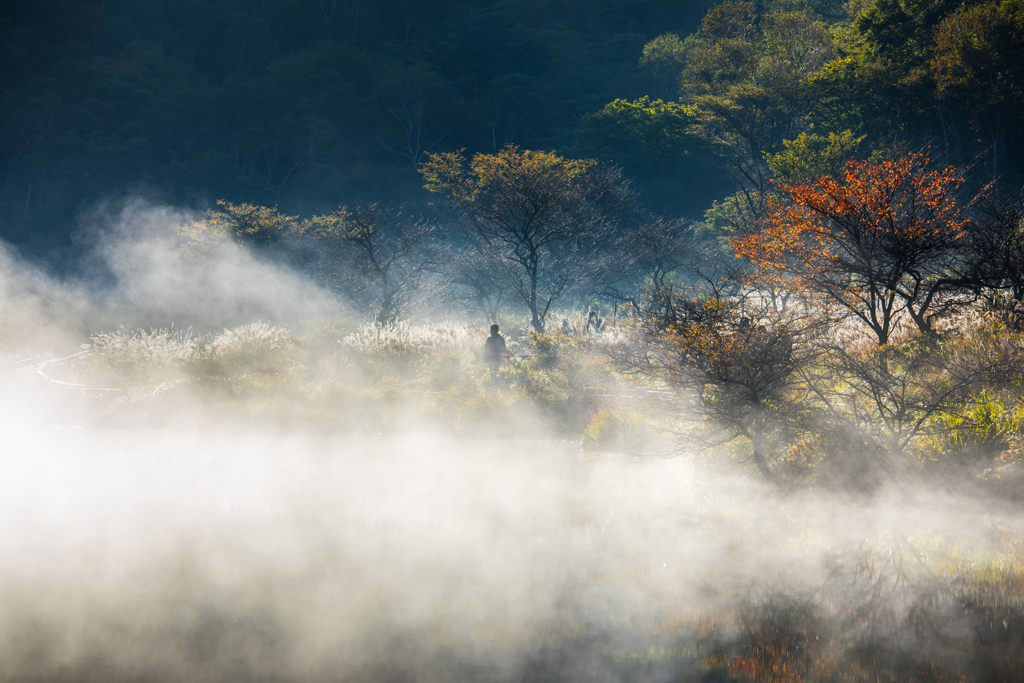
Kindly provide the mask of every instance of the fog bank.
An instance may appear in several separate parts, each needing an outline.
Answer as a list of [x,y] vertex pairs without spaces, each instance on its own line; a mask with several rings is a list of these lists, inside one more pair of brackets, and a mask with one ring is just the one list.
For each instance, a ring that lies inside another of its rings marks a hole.
[[642,462],[614,455],[586,456],[571,446],[530,441],[502,443],[432,438],[374,438],[6,428],[0,501],[0,541],[5,562],[0,579],[0,667],[6,680],[91,680],[360,680],[521,679],[533,666],[574,679],[644,673],[655,679],[677,676],[685,661],[671,650],[692,641],[698,624],[760,592],[820,595],[833,554],[864,543],[889,552],[902,539],[942,539],[972,551],[996,545],[1001,534],[1022,532],[1020,515],[1000,514],[968,499],[892,493],[868,504],[827,502],[810,496],[784,500],[755,483],[694,468],[685,458]]
[[[206,416],[201,420],[151,412],[106,419],[129,390],[64,383],[53,362],[78,351],[90,332],[142,325],[196,324],[213,330],[266,318],[296,324],[342,314],[305,275],[227,242],[203,261],[184,259],[172,225],[188,217],[166,208],[129,205],[99,229],[93,275],[71,283],[43,275],[0,249],[0,557],[0,679],[14,681],[657,681],[742,679],[750,661],[784,661],[813,678],[844,663],[839,643],[857,641],[849,656],[877,673],[938,663],[949,671],[979,671],[985,635],[955,580],[939,577],[944,566],[1013,555],[1024,532],[1024,517],[1016,507],[896,481],[867,498],[811,489],[785,494],[682,445],[668,457],[582,448],[579,440],[550,438],[532,413],[517,414],[504,438],[472,438],[403,413],[400,433],[348,428],[342,403],[326,403],[325,431],[259,419],[238,420],[218,404],[235,401],[244,380],[258,384],[267,411],[304,389],[251,373],[204,386],[177,379],[179,413]],[[355,396],[376,411],[401,410],[400,404],[366,399],[377,385]],[[1011,650],[1021,610],[1000,616]],[[765,654],[785,637],[794,647]],[[166,381],[139,392],[168,392]],[[317,381],[314,367],[293,372]]]

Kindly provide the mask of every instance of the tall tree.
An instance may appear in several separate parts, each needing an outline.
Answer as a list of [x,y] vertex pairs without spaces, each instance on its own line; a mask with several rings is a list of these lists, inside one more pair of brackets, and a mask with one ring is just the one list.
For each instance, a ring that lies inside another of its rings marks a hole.
[[809,86],[810,80],[834,55],[833,41],[824,24],[811,12],[770,12],[762,15],[754,3],[730,0],[710,9],[699,30],[687,44],[681,94],[700,112],[705,135],[721,144],[742,164],[760,164],[764,153],[773,150],[785,139],[792,139],[807,123],[816,101]]
[[374,320],[378,325],[390,325],[406,315],[425,275],[438,269],[443,253],[433,224],[409,215],[405,209],[380,203],[343,205],[330,214],[311,218],[304,227],[316,243],[318,254],[313,266],[320,279],[329,287],[361,308],[372,312]]
[[586,279],[589,258],[605,241],[619,217],[630,206],[631,192],[617,168],[599,165],[593,160],[570,160],[551,152],[524,150],[509,145],[497,154],[475,154],[467,169],[462,152],[434,154],[420,168],[428,190],[446,194],[469,227],[480,248],[493,253],[498,275],[509,290],[530,310],[532,328],[543,333],[547,317],[553,304]]
[[671,99],[675,97],[679,88],[679,79],[685,64],[685,45],[677,34],[667,33],[659,36],[644,46],[639,66],[649,68],[654,74],[658,85],[659,99]]
[[693,129],[696,122],[696,114],[692,109],[673,102],[665,102],[644,97],[634,102],[617,99],[604,107],[601,111],[583,115],[576,131],[576,151],[582,155],[610,159],[625,166],[629,171],[647,176],[669,171],[700,146],[700,141]]
[[637,313],[649,312],[663,305],[665,297],[696,283],[717,295],[736,288],[740,280],[738,274],[740,263],[716,243],[701,239],[696,233],[695,225],[684,220],[652,216],[635,227],[621,233],[599,260],[600,266],[594,279],[594,293],[618,303],[628,304]]
[[994,196],[985,198],[978,214],[972,221],[970,230],[971,274],[985,291],[988,305],[1002,314],[1009,328],[1019,331],[1024,323],[1024,192],[1013,196]]

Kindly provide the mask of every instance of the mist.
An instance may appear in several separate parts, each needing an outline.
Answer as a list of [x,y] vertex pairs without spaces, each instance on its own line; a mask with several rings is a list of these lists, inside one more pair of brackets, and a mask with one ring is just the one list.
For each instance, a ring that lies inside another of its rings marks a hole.
[[[1024,531],[1020,507],[958,490],[896,479],[869,496],[814,489],[784,492],[683,442],[666,454],[592,449],[548,431],[538,410],[509,407],[504,429],[451,430],[403,403],[390,404],[402,428],[384,429],[376,407],[336,400],[317,421],[266,419],[295,387],[239,389],[239,384],[160,379],[132,393],[60,360],[78,353],[91,334],[121,328],[195,326],[211,331],[268,320],[301,335],[306,322],[353,315],[300,272],[228,242],[200,263],[183,258],[172,227],[189,217],[171,208],[132,203],[113,214],[97,215],[92,270],[74,281],[52,278],[3,251],[0,278],[0,423],[3,469],[0,491],[0,678],[13,681],[348,681],[533,680],[644,681],[780,679],[785,675],[743,668],[760,651],[747,645],[762,631],[798,633],[794,654],[779,655],[794,677],[856,679],[823,644],[855,636],[878,678],[935,667],[985,679],[979,653],[984,634],[951,589],[939,587],[930,566],[1012,553]],[[1003,628],[1014,637],[1021,612],[1008,605]],[[227,396],[247,392],[234,409],[220,409]],[[315,385],[324,365],[302,370]]]

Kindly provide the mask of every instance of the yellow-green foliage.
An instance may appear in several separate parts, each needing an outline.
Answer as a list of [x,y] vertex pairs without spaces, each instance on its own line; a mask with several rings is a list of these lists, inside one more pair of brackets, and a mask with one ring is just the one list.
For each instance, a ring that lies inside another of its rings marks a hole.
[[210,220],[196,220],[178,225],[175,229],[180,239],[179,256],[190,262],[200,262],[208,255],[213,252],[230,239],[230,235],[225,225],[219,222]]
[[938,575],[957,584],[963,589],[980,589],[1002,593],[1004,604],[1013,601],[1024,605],[1024,541],[1006,530],[998,530],[999,543],[998,547],[981,550],[972,550],[938,542],[929,556],[934,558],[931,569]]
[[[433,410],[449,424],[461,430],[486,430],[489,434],[522,435],[525,423],[531,424],[530,433],[536,433],[538,420],[548,428],[578,437],[589,422],[590,414],[601,405],[599,394],[607,391],[610,375],[585,339],[558,331],[541,335],[531,331],[521,358],[515,358],[502,366],[497,383],[492,382],[489,372],[480,361],[480,344],[474,345],[471,360],[462,362],[456,381],[450,373],[448,384],[434,381],[433,388],[441,390],[432,395]],[[515,340],[507,339],[509,350],[517,357],[520,350]]]
[[1012,403],[1009,407],[1000,399],[984,392],[965,405],[960,411],[942,416],[947,430],[948,443],[954,448],[961,450],[967,450],[971,448],[981,448],[989,451],[1000,450],[1012,436],[1019,433],[1024,425],[1024,406],[1019,402]]
[[754,197],[746,193],[738,192],[723,198],[721,202],[713,200],[710,208],[705,211],[704,218],[698,229],[699,234],[712,238],[720,238],[727,237],[735,232],[736,227],[744,222],[751,215],[759,209]]
[[188,261],[199,261],[230,239],[241,244],[270,244],[287,237],[300,235],[307,228],[297,217],[281,214],[277,208],[245,203],[236,205],[222,199],[217,202],[220,209],[207,211],[202,219],[179,224],[175,229],[181,241],[180,255]]
[[281,214],[276,207],[268,207],[244,203],[237,206],[222,199],[216,202],[221,209],[216,211],[211,210],[206,213],[206,224],[214,234],[232,236],[244,242],[266,243],[278,240],[291,233],[300,229],[297,217]]
[[515,193],[529,194],[532,189],[541,188],[555,194],[577,191],[572,182],[598,163],[593,159],[566,159],[554,153],[534,150],[521,150],[513,145],[509,145],[495,155],[477,153],[470,162],[468,173],[464,167],[463,151],[433,154],[419,169],[426,182],[425,188],[433,192],[450,193],[456,200],[474,202],[491,191],[509,188]]
[[[967,396],[936,413],[931,422],[930,436],[922,440],[919,451],[927,463],[973,465],[987,463],[1019,441],[1024,427],[1024,394],[1019,380],[1021,364],[1021,339],[1019,334],[1010,331],[992,314],[968,317],[960,321],[959,330],[947,333],[942,345],[946,368],[958,373],[970,373],[972,368],[982,370]],[[942,387],[943,377],[929,378],[932,387]]]
[[595,384],[602,383],[607,377],[607,373],[594,356],[587,352],[587,342],[583,339],[557,331],[542,334],[531,331],[529,337],[530,357],[513,364],[508,373],[514,388],[522,392],[531,401],[547,410],[551,415],[573,429],[582,432],[596,404],[592,390]]
[[618,99],[606,105],[601,111],[584,114],[576,131],[577,153],[611,159],[643,174],[650,174],[662,168],[670,159],[678,163],[679,157],[688,155],[699,143],[694,127],[699,115],[694,108],[671,101],[654,100],[644,97],[634,101]]
[[536,434],[536,414],[532,413],[533,405],[521,390],[507,385],[502,378],[496,386],[491,380],[489,370],[481,364],[474,363],[460,369],[457,381],[453,381],[443,388],[431,394],[429,404],[426,408],[427,414],[436,417],[439,421],[461,433],[508,437],[523,433],[525,424],[533,420],[532,433]]
[[831,133],[826,136],[814,134],[800,133],[796,139],[783,141],[784,150],[776,154],[765,154],[765,158],[770,169],[777,177],[785,181],[820,177],[838,172],[846,161],[850,159],[859,144],[863,141],[864,137],[854,137],[852,131],[845,131],[841,134]]

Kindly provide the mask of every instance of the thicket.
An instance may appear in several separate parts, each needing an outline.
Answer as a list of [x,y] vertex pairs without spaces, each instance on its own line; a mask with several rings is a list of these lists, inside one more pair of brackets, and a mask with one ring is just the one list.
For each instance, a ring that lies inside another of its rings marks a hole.
[[[205,337],[182,331],[124,332],[95,336],[80,363],[96,376],[85,383],[119,382],[127,392],[168,392],[185,386],[248,394],[271,401],[260,410],[283,419],[341,420],[388,430],[423,415],[457,429],[513,433],[532,419],[548,431],[599,448],[668,450],[673,439],[707,456],[751,464],[761,477],[783,487],[825,486],[867,491],[908,478],[940,476],[1015,497],[1021,474],[1024,363],[1021,346],[1021,202],[990,187],[972,192],[963,168],[936,163],[920,153],[893,146],[865,160],[835,161],[830,149],[789,149],[799,168],[833,168],[822,175],[775,176],[752,190],[749,201],[716,225],[666,220],[642,209],[615,168],[509,147],[493,155],[436,154],[421,169],[429,187],[448,201],[449,218],[382,204],[346,205],[306,221],[265,206],[221,202],[219,209],[179,228],[182,260],[214,259],[227,240],[267,253],[286,253],[358,314],[350,323],[312,323],[301,341],[265,323]],[[426,323],[437,311],[503,323],[513,351],[500,386],[491,386],[479,361],[485,334],[477,328]]]

